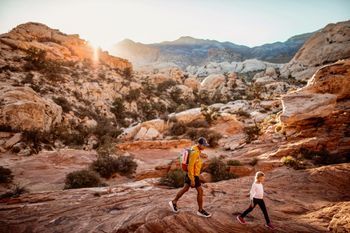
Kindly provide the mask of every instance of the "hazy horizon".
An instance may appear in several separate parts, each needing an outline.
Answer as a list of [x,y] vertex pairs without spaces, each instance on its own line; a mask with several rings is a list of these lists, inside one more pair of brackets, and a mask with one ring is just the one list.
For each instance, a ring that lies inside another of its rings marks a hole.
[[256,0],[248,1],[236,0],[232,1],[226,0],[216,1],[202,0],[204,1],[194,0],[190,1],[180,0],[175,2],[156,0],[132,0],[128,1],[116,0],[106,0],[102,1],[92,0],[58,1],[30,0],[0,0],[0,33],[7,32],[19,24],[30,22],[39,22],[68,34],[79,34],[81,38],[89,41],[96,45],[106,49],[122,40],[127,39],[146,44],[156,43],[175,40],[183,36],[228,42],[251,47],[262,45],[267,43],[282,42],[293,36],[318,30],[329,24],[350,19],[350,1],[343,0],[327,1],[322,1],[311,0],[306,2],[299,0],[291,2],[284,2],[273,0],[260,1]]

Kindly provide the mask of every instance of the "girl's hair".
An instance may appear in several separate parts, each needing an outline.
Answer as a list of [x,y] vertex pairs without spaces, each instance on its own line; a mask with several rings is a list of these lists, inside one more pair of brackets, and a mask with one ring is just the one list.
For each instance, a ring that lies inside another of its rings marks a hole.
[[257,181],[259,177],[265,176],[265,174],[263,172],[259,171],[257,173],[256,171],[255,177],[255,181]]

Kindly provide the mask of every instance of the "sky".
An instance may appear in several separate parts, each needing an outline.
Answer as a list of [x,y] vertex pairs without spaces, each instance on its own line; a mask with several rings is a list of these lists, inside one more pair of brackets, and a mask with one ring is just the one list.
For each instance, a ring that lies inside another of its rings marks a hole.
[[18,24],[29,22],[40,22],[68,34],[79,34],[81,38],[89,41],[96,46],[108,49],[112,45],[126,38],[143,43],[154,43],[174,40],[182,36],[190,36],[203,39],[212,39],[220,41],[226,41],[249,46],[254,46],[286,40],[292,36],[303,33],[316,31],[329,23],[333,23],[350,19],[350,0],[55,0],[0,0],[0,33],[6,33]]

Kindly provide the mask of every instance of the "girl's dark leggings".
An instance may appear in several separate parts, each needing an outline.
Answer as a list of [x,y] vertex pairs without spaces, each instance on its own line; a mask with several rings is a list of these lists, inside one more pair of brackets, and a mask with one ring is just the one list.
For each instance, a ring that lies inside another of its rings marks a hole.
[[254,209],[256,205],[260,205],[259,206],[261,209],[263,213],[267,224],[271,223],[270,222],[270,221],[265,204],[263,199],[261,199],[253,198],[253,205],[254,203],[253,207],[249,206],[249,208],[244,211],[240,216],[243,218]]

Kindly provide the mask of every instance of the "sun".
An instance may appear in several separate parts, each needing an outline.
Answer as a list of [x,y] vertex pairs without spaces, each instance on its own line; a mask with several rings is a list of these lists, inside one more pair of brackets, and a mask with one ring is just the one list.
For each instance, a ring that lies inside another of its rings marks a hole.
[[99,54],[101,50],[101,47],[95,42],[89,40],[88,43],[89,45],[93,50],[92,60],[95,62],[98,62],[99,60]]

